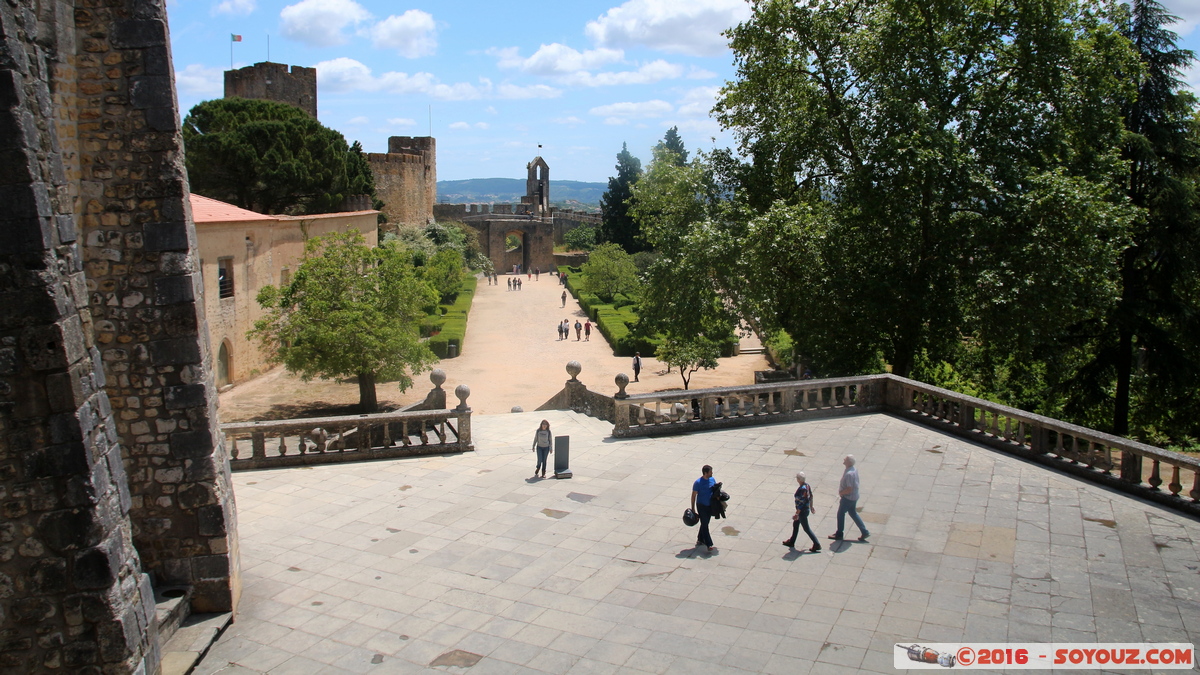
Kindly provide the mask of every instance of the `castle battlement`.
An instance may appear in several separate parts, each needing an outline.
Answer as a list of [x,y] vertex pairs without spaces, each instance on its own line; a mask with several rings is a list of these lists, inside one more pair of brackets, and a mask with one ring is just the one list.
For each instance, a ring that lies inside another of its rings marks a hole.
[[224,72],[224,98],[236,97],[250,99],[268,100],[290,104],[300,108],[317,119],[317,69],[270,62],[261,62],[250,66]]

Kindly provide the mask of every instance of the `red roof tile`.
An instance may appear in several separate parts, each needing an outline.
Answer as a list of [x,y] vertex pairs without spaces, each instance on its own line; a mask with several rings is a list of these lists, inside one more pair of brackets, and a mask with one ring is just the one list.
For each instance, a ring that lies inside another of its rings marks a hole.
[[193,193],[190,197],[194,222],[199,223],[238,222],[251,221],[278,220],[273,216],[257,213],[223,202]]

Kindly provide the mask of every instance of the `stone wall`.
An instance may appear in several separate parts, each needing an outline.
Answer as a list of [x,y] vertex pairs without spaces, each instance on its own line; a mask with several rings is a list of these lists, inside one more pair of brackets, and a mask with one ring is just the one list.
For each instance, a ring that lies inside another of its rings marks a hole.
[[569,210],[552,209],[552,215],[554,227],[554,241],[556,245],[562,244],[565,233],[570,231],[580,226],[599,228],[602,218],[600,214]]
[[434,219],[434,206],[436,202],[436,148],[435,139],[431,137],[389,137],[388,153],[368,153],[367,158],[375,180],[377,196],[384,204],[382,210],[390,225],[403,224],[423,226]]
[[150,583],[190,585],[195,611],[230,611],[237,601],[237,544],[228,460],[217,429],[216,402],[196,261],[164,0],[26,0],[0,5],[0,259],[0,459],[0,644],[0,666],[13,672],[156,673],[159,655]]
[[224,71],[224,98],[237,97],[251,99],[268,100],[285,103],[298,107],[317,119],[317,84],[316,69],[297,66],[283,64],[268,62],[262,62],[235,70]]

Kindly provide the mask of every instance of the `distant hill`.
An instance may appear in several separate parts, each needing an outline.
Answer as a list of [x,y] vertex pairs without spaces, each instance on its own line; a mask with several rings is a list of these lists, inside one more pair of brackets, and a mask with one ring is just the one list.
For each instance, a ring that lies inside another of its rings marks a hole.
[[[524,179],[502,178],[485,178],[437,182],[437,200],[442,203],[519,203],[521,197],[525,196],[526,184]],[[602,195],[607,189],[607,183],[564,180],[552,180],[550,184],[551,202],[556,205],[561,203],[570,202],[598,207]]]

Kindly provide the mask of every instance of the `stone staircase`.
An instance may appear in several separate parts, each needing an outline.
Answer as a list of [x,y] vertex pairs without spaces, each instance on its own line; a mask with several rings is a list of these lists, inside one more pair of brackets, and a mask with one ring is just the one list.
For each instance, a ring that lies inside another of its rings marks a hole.
[[156,617],[162,657],[160,675],[188,675],[232,620],[232,613],[190,614],[191,589],[183,587],[167,587],[156,590]]

